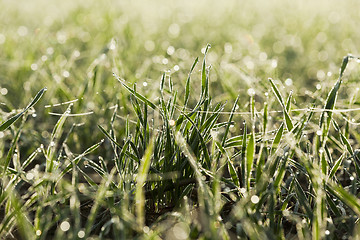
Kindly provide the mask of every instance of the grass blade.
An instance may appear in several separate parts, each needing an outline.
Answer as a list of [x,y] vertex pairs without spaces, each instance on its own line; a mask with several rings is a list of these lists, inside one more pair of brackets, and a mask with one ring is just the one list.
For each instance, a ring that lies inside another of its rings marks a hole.
[[155,110],[156,109],[156,105],[147,99],[147,98],[140,94],[135,91],[125,84],[124,80],[123,80],[118,76],[115,73],[113,74],[118,81],[132,94],[138,99],[148,105],[153,109]]
[[197,57],[194,62],[189,72],[188,77],[186,82],[185,91],[184,104],[184,108],[187,105],[189,97],[190,91],[190,83],[191,75],[195,67],[198,62],[199,58]]
[[293,124],[290,117],[289,113],[287,109],[290,108],[291,94],[290,95],[288,101],[287,106],[285,106],[283,99],[280,93],[280,92],[275,84],[271,78],[269,78],[269,81],[271,85],[273,91],[275,95],[283,109],[284,117],[287,129],[290,131],[293,129]]
[[31,102],[23,111],[7,120],[8,121],[3,122],[0,126],[0,131],[4,131],[5,130],[13,124],[23,115],[32,107],[38,102],[44,93],[47,89],[48,88],[44,88],[40,90]]
[[252,132],[252,133],[247,144],[246,153],[246,178],[247,188],[249,191],[250,187],[251,172],[254,160],[255,147],[254,132]]

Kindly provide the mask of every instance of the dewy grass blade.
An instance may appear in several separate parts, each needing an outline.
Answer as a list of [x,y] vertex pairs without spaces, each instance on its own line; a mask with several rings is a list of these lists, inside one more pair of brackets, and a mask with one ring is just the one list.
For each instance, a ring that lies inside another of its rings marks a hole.
[[0,126],[0,131],[4,131],[5,130],[9,127],[14,123],[24,114],[39,101],[42,96],[47,89],[48,88],[44,88],[40,90],[35,97],[31,102],[23,111],[7,120],[8,121],[3,122]]
[[187,119],[193,126],[196,134],[198,135],[202,149],[207,166],[210,168],[211,164],[210,156],[209,155],[204,139],[196,124],[193,120],[184,113],[183,113],[184,115]]
[[332,168],[331,167],[330,173],[328,178],[330,179],[334,177],[336,172],[339,168],[342,163],[345,156],[343,153],[339,158],[339,159],[335,161],[335,163]]
[[204,58],[203,60],[201,76],[202,82],[202,95],[205,99],[207,97],[208,91],[208,79],[206,71],[206,56],[209,49],[211,47],[209,43],[206,47],[204,54]]
[[341,85],[342,81],[342,77],[345,70],[347,66],[350,57],[351,58],[355,58],[352,56],[347,56],[343,58],[342,65],[341,65],[339,77],[337,81],[333,87],[330,91],[326,100],[326,103],[324,107],[324,110],[321,115],[320,120],[320,124],[319,122],[320,128],[321,128],[324,122],[325,113],[327,113],[329,119],[327,121],[329,125],[332,115],[332,110],[334,109],[337,97],[337,94]]
[[249,140],[247,144],[246,153],[246,177],[247,189],[250,190],[250,185],[251,173],[254,160],[255,147],[254,132],[252,132],[250,136]]
[[224,135],[222,141],[222,146],[224,146],[226,141],[226,140],[230,127],[234,113],[236,110],[237,104],[240,96],[239,95],[236,99],[230,114],[227,126],[226,127]]
[[290,108],[290,102],[289,102],[291,99],[291,94],[289,97],[288,103],[288,107],[286,106],[285,105],[282,97],[280,93],[280,92],[275,84],[271,78],[269,78],[269,81],[271,85],[273,91],[275,95],[283,109],[284,117],[286,126],[289,132],[293,129],[293,124],[288,111],[287,108]]
[[216,142],[216,145],[223,155],[226,156],[228,168],[228,170],[235,186],[240,187],[240,182],[239,180],[234,166],[229,158],[229,157],[222,145],[218,142]]
[[122,148],[122,146],[118,143],[117,143],[115,139],[113,139],[107,131],[100,125],[98,125],[98,127],[103,134],[112,142],[117,146],[120,148]]
[[160,85],[160,91],[162,95],[163,93],[165,79],[165,74],[164,72],[161,78]]
[[5,174],[9,166],[11,160],[15,152],[17,143],[20,137],[22,129],[22,127],[21,125],[19,129],[18,129],[14,138],[12,141],[11,145],[6,158],[3,166],[2,173]]
[[285,105],[282,97],[277,87],[271,78],[268,79],[271,85],[272,89],[275,94],[276,97],[283,108],[285,108]]
[[274,154],[282,138],[284,128],[284,124],[282,123],[275,136],[271,149],[271,154]]
[[241,160],[241,173],[243,186],[244,186],[248,185],[246,183],[246,157],[247,139],[247,132],[246,123],[244,120],[243,127],[243,134],[242,143]]
[[190,85],[191,75],[195,67],[198,62],[199,58],[197,57],[194,62],[192,66],[188,75],[188,77],[186,83],[185,90],[184,107],[184,109],[186,105],[187,105],[189,97],[190,91]]
[[67,118],[71,111],[71,108],[73,104],[71,103],[68,107],[66,111],[62,115],[57,122],[54,128],[53,129],[51,136],[51,140],[46,152],[46,172],[51,172],[55,169],[53,169],[54,165],[54,156],[56,148],[57,142],[59,139],[63,131],[63,126]]
[[[82,158],[89,154],[90,153],[96,150],[104,141],[102,139],[101,141],[93,145],[84,151],[84,152],[77,156],[72,160],[75,164],[78,164]],[[72,167],[72,163],[69,163],[62,171],[60,175],[60,178],[68,172]]]
[[137,176],[137,183],[135,193],[135,206],[136,212],[137,222],[141,230],[144,226],[145,222],[145,218],[144,214],[145,210],[145,200],[144,189],[144,185],[146,182],[148,174],[150,168],[152,152],[153,148],[153,142],[155,141],[151,141],[151,142],[146,150],[145,154],[142,159],[140,165]]
[[342,187],[336,183],[334,182],[330,182],[327,186],[327,190],[328,190],[333,194],[338,197],[339,200],[348,206],[355,212],[358,217],[360,216],[360,201],[357,197],[352,194],[348,192]]
[[150,106],[151,108],[155,110],[156,109],[156,105],[147,99],[147,98],[140,94],[135,91],[125,84],[124,80],[123,80],[118,76],[114,73],[115,74],[113,74],[118,81],[132,94],[138,99],[143,102]]

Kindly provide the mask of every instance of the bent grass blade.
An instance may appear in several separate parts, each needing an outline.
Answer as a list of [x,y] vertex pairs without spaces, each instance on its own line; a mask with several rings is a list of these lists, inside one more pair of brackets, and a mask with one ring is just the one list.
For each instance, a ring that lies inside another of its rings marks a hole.
[[7,120],[8,121],[3,122],[0,126],[0,131],[4,131],[5,130],[13,124],[23,115],[32,107],[38,102],[43,95],[47,88],[44,88],[40,90],[31,102],[23,111]]

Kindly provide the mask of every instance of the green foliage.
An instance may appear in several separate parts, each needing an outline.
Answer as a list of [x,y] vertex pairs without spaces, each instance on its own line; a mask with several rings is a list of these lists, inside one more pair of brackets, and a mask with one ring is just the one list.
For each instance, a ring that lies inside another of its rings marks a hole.
[[[360,216],[359,186],[360,174],[358,107],[359,99],[357,56],[348,55],[339,61],[348,51],[357,54],[355,41],[359,36],[356,23],[359,3],[331,1],[305,4],[300,1],[255,4],[229,0],[225,2],[182,1],[177,3],[158,0],[151,3],[104,1],[63,1],[54,8],[38,0],[31,4],[26,2],[2,3],[0,42],[2,53],[0,57],[0,154],[1,163],[0,202],[0,238],[35,239],[326,239],[357,238],[360,233],[358,220]],[[25,106],[32,99],[25,109],[16,110],[14,106]]]

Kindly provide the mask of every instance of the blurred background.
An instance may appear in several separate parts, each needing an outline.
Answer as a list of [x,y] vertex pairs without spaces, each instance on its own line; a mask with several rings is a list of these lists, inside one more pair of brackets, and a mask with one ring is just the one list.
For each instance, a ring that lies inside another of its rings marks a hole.
[[[328,0],[320,1],[301,0],[291,1],[284,0],[264,1],[173,1],[158,0],[152,1],[89,1],[1,0],[0,5],[0,109],[0,121],[5,120],[18,109],[23,108],[40,89],[46,86],[48,90],[27,121],[31,127],[26,129],[35,137],[31,139],[41,143],[47,138],[58,118],[54,113],[63,113],[69,104],[57,104],[75,100],[72,113],[92,113],[72,120],[67,124],[78,123],[83,124],[77,136],[85,147],[102,137],[95,125],[108,122],[113,112],[112,108],[116,103],[121,106],[119,115],[126,116],[132,113],[127,94],[113,76],[113,71],[130,84],[137,83],[137,90],[156,102],[159,91],[159,81],[163,73],[174,81],[174,87],[182,97],[189,70],[196,57],[202,59],[206,44],[212,44],[206,62],[211,66],[210,74],[211,94],[214,102],[234,101],[237,95],[245,97],[241,104],[248,100],[248,93],[255,93],[258,104],[265,101],[270,88],[267,78],[274,78],[284,94],[294,91],[295,103],[300,107],[308,106],[317,99],[322,102],[338,76],[338,70],[343,57],[349,53],[358,56],[360,37],[358,26],[360,19],[360,2],[355,0],[343,1]],[[359,90],[357,86],[358,66],[352,62],[348,68],[349,76],[341,96],[355,96]],[[199,96],[200,76],[200,65],[193,74],[191,98],[195,99]],[[79,142],[73,147],[83,149]],[[123,130],[119,129],[120,137]]]

